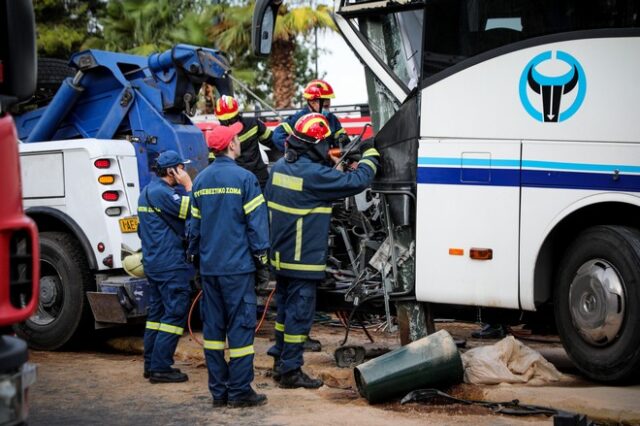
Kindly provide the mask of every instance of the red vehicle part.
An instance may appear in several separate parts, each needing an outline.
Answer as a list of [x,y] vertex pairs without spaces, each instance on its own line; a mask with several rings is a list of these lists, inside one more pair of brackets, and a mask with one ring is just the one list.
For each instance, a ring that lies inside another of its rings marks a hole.
[[0,170],[2,174],[3,199],[0,206],[0,328],[25,320],[32,315],[37,306],[39,290],[39,244],[36,224],[24,214],[22,203],[21,184],[17,139],[14,122],[10,115],[0,116]]

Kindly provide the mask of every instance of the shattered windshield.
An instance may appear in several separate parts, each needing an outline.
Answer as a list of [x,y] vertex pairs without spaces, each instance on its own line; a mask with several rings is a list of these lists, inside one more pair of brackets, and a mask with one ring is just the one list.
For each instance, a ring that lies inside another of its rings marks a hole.
[[424,13],[422,9],[377,15],[370,15],[352,19],[352,23],[362,35],[380,61],[388,67],[395,77],[410,90],[417,86],[420,77],[422,26]]

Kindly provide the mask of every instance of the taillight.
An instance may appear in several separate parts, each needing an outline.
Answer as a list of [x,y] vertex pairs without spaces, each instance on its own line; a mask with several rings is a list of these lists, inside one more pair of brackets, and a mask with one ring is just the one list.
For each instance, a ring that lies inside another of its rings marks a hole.
[[102,193],[102,198],[106,201],[118,201],[119,197],[119,195],[117,191],[106,191]]
[[103,169],[109,168],[111,165],[111,160],[109,159],[97,159],[99,160],[95,160],[94,164],[96,168]]
[[98,177],[98,182],[104,185],[110,185],[114,183],[115,181],[115,176],[113,175],[102,175]]
[[121,207],[110,207],[105,210],[106,215],[111,216],[117,216],[121,215],[122,210]]

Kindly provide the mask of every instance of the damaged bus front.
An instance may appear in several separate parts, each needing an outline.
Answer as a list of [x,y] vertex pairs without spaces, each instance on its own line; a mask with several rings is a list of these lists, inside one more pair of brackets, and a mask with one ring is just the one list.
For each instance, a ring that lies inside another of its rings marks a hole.
[[[334,19],[345,41],[364,65],[376,147],[381,152],[383,168],[364,202],[346,200],[333,215],[349,233],[333,232],[332,238],[345,242],[349,266],[358,265],[350,274],[343,273],[351,300],[359,304],[365,297],[383,297],[388,316],[390,301],[395,307],[404,342],[425,335],[430,321],[426,306],[446,307],[451,318],[454,306],[477,312],[495,310],[517,316],[524,312],[551,313],[568,355],[586,376],[603,382],[620,382],[640,371],[640,211],[640,124],[635,113],[640,90],[634,70],[640,68],[640,4],[639,0],[596,1],[562,0],[481,2],[470,0],[357,1],[337,0]],[[279,3],[258,0],[254,17],[254,52],[268,55]]]

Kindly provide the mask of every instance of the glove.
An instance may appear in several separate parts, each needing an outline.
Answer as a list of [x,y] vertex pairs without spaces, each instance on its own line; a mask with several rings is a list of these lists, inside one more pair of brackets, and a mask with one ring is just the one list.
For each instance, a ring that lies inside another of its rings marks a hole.
[[267,252],[261,252],[253,255],[256,269],[256,276],[255,280],[257,289],[260,290],[266,289],[268,286],[270,278],[270,273],[268,265],[268,257]]
[[268,256],[266,251],[262,252],[253,254],[255,266],[258,267],[263,267],[267,265],[268,265]]
[[[364,154],[366,152],[371,149],[375,149],[374,144],[374,138],[369,138],[364,140],[360,143],[360,148],[359,146],[360,153]],[[371,152],[366,155],[370,156],[379,156],[379,154],[376,149],[375,152]]]
[[351,141],[349,137],[346,133],[342,133],[337,137],[337,141],[340,145],[345,146]]

